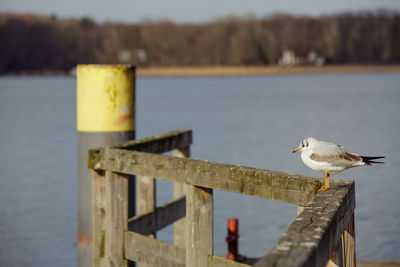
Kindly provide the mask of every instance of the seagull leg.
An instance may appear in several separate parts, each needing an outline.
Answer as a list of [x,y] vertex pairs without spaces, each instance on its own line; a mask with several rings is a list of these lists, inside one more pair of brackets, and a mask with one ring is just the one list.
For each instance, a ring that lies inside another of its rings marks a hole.
[[329,173],[325,172],[325,188],[322,188],[318,190],[318,192],[323,191],[325,191],[329,189],[330,188],[329,181],[330,176]]

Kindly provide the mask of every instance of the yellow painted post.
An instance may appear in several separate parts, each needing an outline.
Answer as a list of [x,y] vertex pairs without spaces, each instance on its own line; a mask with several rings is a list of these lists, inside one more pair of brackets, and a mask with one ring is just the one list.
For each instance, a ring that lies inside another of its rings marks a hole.
[[[97,242],[102,242],[102,238],[94,238],[93,234],[96,227],[96,216],[93,216],[93,201],[92,197],[93,189],[91,172],[88,168],[88,150],[92,148],[118,143],[135,138],[135,67],[128,65],[77,65],[77,119],[78,141],[78,234],[77,238],[78,248],[78,267],[95,266],[95,262],[100,262],[94,259],[94,255],[100,255],[98,249],[102,247],[102,244],[93,244]],[[129,195],[128,216],[133,216],[135,207],[134,198],[134,178],[129,179]]]

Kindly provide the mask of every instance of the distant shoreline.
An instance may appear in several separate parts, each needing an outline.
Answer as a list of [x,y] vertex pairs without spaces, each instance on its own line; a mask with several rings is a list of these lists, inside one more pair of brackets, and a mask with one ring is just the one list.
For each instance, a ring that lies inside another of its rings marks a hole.
[[138,77],[159,77],[198,76],[232,76],[273,75],[285,75],[308,74],[353,73],[387,72],[400,72],[400,65],[327,65],[319,67],[320,66],[299,66],[285,67],[274,65],[270,66],[209,66],[201,67],[203,66],[191,67],[138,67],[136,71]]
[[[162,66],[142,67],[136,67],[136,73],[137,77],[194,77],[239,76],[255,76],[278,75],[290,75],[313,74],[334,74],[363,73],[373,73],[382,72],[380,73],[400,72],[400,65],[336,65],[314,66],[296,66],[286,67],[275,65],[271,65],[267,66],[180,66],[166,67]],[[0,76],[76,76],[72,70],[70,73],[59,71],[44,70],[46,71],[36,71],[2,74]]]

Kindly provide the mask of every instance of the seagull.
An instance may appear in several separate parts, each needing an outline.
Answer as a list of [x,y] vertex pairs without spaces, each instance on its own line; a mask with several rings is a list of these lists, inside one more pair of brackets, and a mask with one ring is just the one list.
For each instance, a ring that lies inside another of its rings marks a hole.
[[325,187],[317,191],[325,191],[330,188],[329,183],[330,174],[336,174],[341,172],[346,169],[359,166],[370,165],[374,163],[383,163],[385,162],[375,161],[377,159],[386,158],[382,156],[371,157],[361,156],[358,154],[346,151],[344,147],[330,142],[321,141],[309,136],[301,142],[298,148],[294,149],[293,153],[301,151],[301,158],[305,165],[314,170],[325,173]]

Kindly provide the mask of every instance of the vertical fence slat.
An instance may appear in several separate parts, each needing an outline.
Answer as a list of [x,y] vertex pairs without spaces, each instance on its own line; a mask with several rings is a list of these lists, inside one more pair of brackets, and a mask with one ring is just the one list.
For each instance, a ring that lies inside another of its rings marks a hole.
[[191,185],[187,186],[186,205],[186,229],[187,235],[186,258],[186,266],[197,267],[203,267],[208,265],[208,255],[213,255],[213,190],[209,188],[205,188]]
[[342,235],[342,239],[343,261],[343,267],[355,267],[356,265],[356,258],[355,233],[354,216],[354,212],[349,222]]
[[[137,176],[136,181],[137,179],[136,189],[137,213],[138,215],[149,212],[154,211],[156,206],[156,192],[155,179],[149,176]],[[136,263],[138,267],[148,267],[148,265],[140,263]],[[156,232],[154,232],[150,235],[154,238],[156,237]]]
[[149,212],[154,211],[156,206],[156,194],[155,179],[149,176],[137,176],[136,194],[137,198],[137,213],[138,215]]
[[93,208],[93,248],[94,266],[99,267],[104,266],[104,237],[105,211],[106,207],[105,186],[105,171],[92,171],[92,183],[93,192],[92,190],[93,202],[92,200]]
[[336,247],[326,265],[326,267],[343,267],[343,256],[342,243],[342,239],[341,237]]
[[106,201],[107,201],[105,217],[105,266],[127,266],[127,260],[124,259],[124,231],[126,231],[128,227],[128,177],[117,173],[106,171],[105,180],[106,190]]
[[[174,223],[174,244],[178,246],[185,247],[186,245],[186,217],[184,217]],[[183,183],[174,182],[173,193],[173,195],[174,199],[178,199],[186,194],[186,190],[185,189],[186,185]],[[173,156],[180,157],[190,157],[190,146],[187,147],[182,149],[174,149],[173,152]]]

